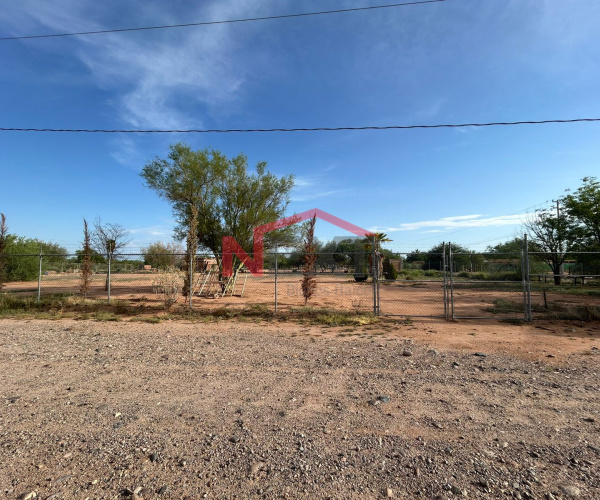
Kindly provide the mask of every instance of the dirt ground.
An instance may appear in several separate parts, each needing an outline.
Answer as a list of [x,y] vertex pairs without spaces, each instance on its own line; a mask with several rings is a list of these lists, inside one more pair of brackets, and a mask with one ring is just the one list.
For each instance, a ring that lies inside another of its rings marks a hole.
[[[524,301],[520,283],[467,283],[455,282],[453,292],[455,316],[459,318],[520,318],[524,317]],[[382,282],[380,289],[380,309],[383,314],[416,317],[430,316],[444,317],[444,292],[442,282],[438,281],[408,281]],[[351,275],[324,273],[317,273],[317,286],[315,295],[311,299],[309,306],[341,310],[373,311],[373,287],[371,282],[356,283]],[[214,292],[207,297],[194,294],[192,307],[196,310],[230,307],[243,308],[258,304],[274,310],[275,298],[275,283],[273,274],[255,277],[248,273],[241,273],[238,278],[233,296],[214,298]],[[111,294],[113,301],[120,300],[129,304],[162,307],[162,297],[156,294],[154,284],[158,274],[119,274],[112,275]],[[279,310],[283,311],[304,306],[304,300],[301,289],[301,274],[288,272],[279,274],[277,299]],[[74,274],[53,274],[42,278],[41,285],[41,296],[61,293],[79,297],[79,277]],[[551,306],[562,305],[569,307],[580,306],[600,307],[600,295],[559,294],[549,291],[547,300]],[[10,292],[37,297],[37,282],[9,282],[5,289]],[[106,300],[105,281],[106,275],[96,274],[93,278],[88,298]],[[532,295],[532,303],[540,307],[544,302],[541,292],[535,290]],[[514,305],[513,310],[499,311],[496,305],[498,300]],[[187,307],[189,299],[178,295],[178,307]],[[202,277],[198,275],[196,291],[201,289]],[[536,317],[542,317],[537,308]],[[219,288],[215,286],[209,290],[215,291]]]
[[10,499],[189,498],[407,498],[517,498],[532,499],[600,498],[600,323],[549,322],[517,325],[494,322],[423,320],[395,324],[383,323],[362,327],[330,328],[271,322],[163,323],[19,320],[0,319],[0,495]]

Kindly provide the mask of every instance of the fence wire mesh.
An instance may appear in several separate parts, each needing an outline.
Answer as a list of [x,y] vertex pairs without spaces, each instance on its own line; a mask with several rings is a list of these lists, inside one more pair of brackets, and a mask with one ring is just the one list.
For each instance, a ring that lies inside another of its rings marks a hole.
[[557,254],[528,252],[498,253],[453,253],[448,245],[439,253],[406,253],[389,260],[374,252],[338,253],[319,253],[310,274],[315,283],[314,294],[306,301],[302,287],[305,271],[301,252],[273,252],[265,255],[262,276],[255,276],[240,265],[230,279],[222,276],[218,259],[205,255],[197,256],[192,275],[191,296],[183,291],[188,269],[186,255],[166,255],[154,264],[146,264],[142,254],[120,255],[109,263],[105,260],[92,263],[88,286],[83,290],[81,255],[0,255],[1,297],[19,297],[34,300],[57,296],[76,301],[103,301],[164,310],[171,308],[202,310],[256,307],[271,311],[292,311],[305,306],[343,311],[371,312],[388,316],[497,319],[509,320],[552,319],[600,319],[600,252]]

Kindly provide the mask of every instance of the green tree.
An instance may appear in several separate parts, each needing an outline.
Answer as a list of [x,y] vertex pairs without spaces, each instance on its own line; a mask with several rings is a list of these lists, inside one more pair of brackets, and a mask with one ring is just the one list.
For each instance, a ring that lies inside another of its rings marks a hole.
[[[198,238],[201,245],[212,252],[215,258],[220,262],[223,236],[232,236],[248,253],[252,251],[254,228],[281,219],[284,215],[290,200],[291,191],[294,185],[293,175],[278,177],[268,171],[266,162],[261,162],[256,165],[255,172],[249,172],[248,161],[245,155],[241,154],[231,159],[224,174],[217,184],[216,199],[210,211],[204,213],[199,226]],[[294,225],[286,228],[266,233],[264,242],[265,250],[294,246],[299,241],[299,228]]]
[[396,280],[398,275],[397,272],[396,268],[392,265],[391,260],[389,256],[385,256],[383,260],[383,276],[388,280]]
[[[480,269],[484,261],[483,256],[459,244],[452,243],[450,244],[445,244],[446,251],[452,250],[452,272],[467,271],[474,271]],[[443,261],[444,243],[439,243],[423,254],[414,252],[415,257],[419,256],[422,263],[422,269],[427,270],[443,270]]]
[[81,264],[80,292],[86,299],[91,285],[92,269],[92,259],[91,236],[88,224],[85,218],[83,220],[84,225],[83,240],[82,244],[83,248],[81,254],[82,259]]
[[520,254],[523,248],[523,239],[516,237],[511,240],[505,242],[499,243],[493,246],[488,246],[485,253],[498,254]]
[[577,232],[581,242],[584,244],[582,249],[591,250],[600,250],[600,182],[594,177],[587,177],[583,178],[583,185],[573,193],[567,195],[561,200],[566,214]]
[[39,254],[44,255],[43,262],[42,271],[60,269],[60,266],[66,262],[67,253],[66,249],[57,244],[29,238],[21,237],[14,235],[7,235],[5,252],[6,256],[6,267],[5,269],[7,281],[30,281],[36,279],[39,273]]
[[550,267],[554,277],[554,282],[557,286],[561,284],[563,271],[563,264],[567,256],[568,252],[572,251],[577,244],[577,230],[573,225],[572,220],[559,214],[555,214],[553,209],[539,210],[524,223],[524,227],[530,240],[529,251],[533,253],[534,257],[544,262]]
[[178,236],[186,240],[186,249],[188,269],[182,291],[183,296],[190,293],[190,275],[195,265],[195,261],[199,240],[209,248],[217,245],[219,227],[213,217],[213,213],[217,206],[217,193],[218,183],[223,180],[230,163],[226,156],[217,151],[208,149],[194,151],[188,146],[182,143],[171,145],[167,159],[156,158],[143,167],[141,174],[148,187],[158,193],[158,195],[171,203],[174,216],[178,224],[177,231]]
[[[279,177],[267,171],[267,163],[261,162],[256,167],[255,172],[248,172],[248,159],[242,154],[230,159],[218,151],[208,150],[193,151],[184,144],[172,145],[168,160],[157,158],[144,167],[141,174],[148,186],[170,202],[177,221],[176,236],[180,239],[185,239],[188,262],[192,261],[199,245],[212,253],[220,264],[222,252],[222,236],[232,236],[250,254],[253,247],[253,232],[255,227],[280,219],[285,213],[294,183],[292,176]],[[266,250],[276,246],[292,246],[297,239],[297,228],[290,227],[265,235]],[[184,293],[189,293],[186,285]]]
[[301,288],[305,299],[305,307],[308,301],[314,294],[317,286],[317,282],[315,276],[315,264],[317,259],[316,248],[314,241],[314,233],[316,221],[316,217],[313,217],[309,222],[304,242],[303,269],[303,276],[301,284]]
[[180,244],[174,243],[165,243],[160,241],[151,244],[147,247],[142,249],[145,264],[149,265],[156,269],[163,270],[171,268],[177,268],[181,266],[183,262],[182,255],[184,251]]

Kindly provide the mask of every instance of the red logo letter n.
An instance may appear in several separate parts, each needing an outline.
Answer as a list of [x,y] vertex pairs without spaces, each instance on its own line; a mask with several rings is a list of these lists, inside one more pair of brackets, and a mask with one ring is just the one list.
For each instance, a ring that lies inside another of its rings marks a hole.
[[223,237],[223,242],[222,246],[223,250],[222,258],[223,268],[223,276],[228,277],[233,275],[233,255],[235,254],[243,263],[250,272],[255,276],[263,276],[263,235],[258,235],[255,230],[254,239],[254,260],[250,257],[233,237],[229,236]]

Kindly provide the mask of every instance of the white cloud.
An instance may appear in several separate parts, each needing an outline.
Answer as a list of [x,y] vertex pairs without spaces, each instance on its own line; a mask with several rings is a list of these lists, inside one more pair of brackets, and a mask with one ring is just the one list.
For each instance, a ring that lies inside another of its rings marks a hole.
[[[249,72],[261,68],[250,68],[245,52],[248,40],[260,27],[250,25],[242,31],[229,25],[221,25],[160,31],[95,35],[52,40],[27,42],[47,50],[65,49],[67,42],[71,51],[89,70],[92,84],[113,93],[110,103],[116,116],[128,126],[139,128],[174,129],[202,127],[207,113],[231,103],[240,97],[240,92]],[[12,5],[0,15],[2,22],[13,27],[13,34],[106,29],[101,20],[110,14],[110,9],[103,9],[93,4],[70,0],[63,0],[60,9],[47,2],[35,2],[27,7]],[[145,13],[156,11],[152,17],[154,25],[172,22],[234,18],[262,12],[273,0],[247,3],[242,0],[234,0],[227,2],[197,3],[187,9],[180,9],[178,19],[169,19],[164,7],[158,11],[151,1],[144,8]],[[260,65],[260,58],[254,58],[254,65]],[[114,18],[105,22],[115,24]]]
[[521,225],[526,216],[522,214],[506,215],[494,217],[485,217],[481,215],[471,215],[447,217],[434,220],[406,223],[402,223],[393,227],[379,227],[369,228],[373,231],[385,232],[412,231],[430,228],[437,228],[422,232],[440,232],[460,228],[492,227],[516,225]]
[[341,188],[331,189],[331,181],[327,180],[324,176],[318,175],[312,176],[298,176],[294,178],[295,183],[291,198],[292,202],[305,202],[318,199],[335,197],[337,196],[350,194],[353,190],[346,188]]

